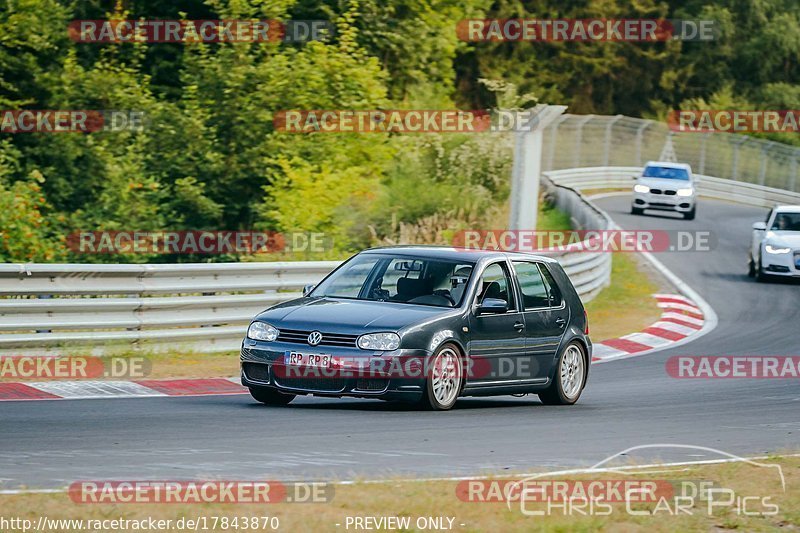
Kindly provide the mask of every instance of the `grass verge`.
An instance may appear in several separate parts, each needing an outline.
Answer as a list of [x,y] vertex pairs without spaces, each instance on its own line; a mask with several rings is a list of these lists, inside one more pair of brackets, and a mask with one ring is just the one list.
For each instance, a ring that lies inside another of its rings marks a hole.
[[[658,490],[658,501],[629,503],[619,502],[603,506],[597,503],[581,508],[586,502],[578,500],[567,506],[561,501],[552,503],[549,511],[545,503],[525,503],[525,510],[544,512],[541,516],[524,515],[518,500],[508,507],[504,501],[490,503],[466,501],[466,481],[396,481],[334,485],[332,499],[324,503],[214,504],[76,504],[64,493],[8,495],[0,496],[0,517],[30,520],[35,525],[41,515],[51,519],[171,519],[206,517],[208,527],[217,520],[217,531],[238,529],[219,525],[220,517],[277,517],[280,531],[354,531],[354,517],[408,517],[409,525],[402,530],[417,531],[425,529],[420,518],[435,517],[453,525],[448,529],[467,532],[488,531],[713,531],[728,530],[751,531],[794,531],[800,528],[800,457],[776,456],[757,462],[780,466],[786,482],[783,490],[777,468],[740,463],[655,468],[650,471],[544,478],[553,481],[624,480],[655,481],[672,490]],[[79,526],[50,524],[47,531],[60,532],[82,531]],[[715,495],[707,491],[712,487],[718,491]],[[689,497],[699,487],[700,493]]]
[[595,298],[586,305],[590,328],[590,336],[595,342],[615,338],[644,329],[657,321],[661,313],[652,294],[669,290],[665,282],[645,270],[643,259],[632,253],[613,253],[611,283]]

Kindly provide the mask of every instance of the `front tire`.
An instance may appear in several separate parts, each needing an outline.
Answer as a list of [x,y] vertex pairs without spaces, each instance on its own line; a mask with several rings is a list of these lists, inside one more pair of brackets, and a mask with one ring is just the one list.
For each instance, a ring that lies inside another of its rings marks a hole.
[[644,211],[644,209],[631,206],[631,214],[634,215],[642,215]]
[[753,278],[756,276],[756,271],[755,262],[752,257],[751,255],[748,262],[748,277]]
[[577,402],[585,385],[588,371],[587,360],[583,347],[577,342],[572,342],[564,348],[559,358],[554,379],[550,386],[544,391],[538,394],[541,401],[547,405],[571,405]]
[[293,394],[285,394],[271,388],[261,387],[249,387],[250,395],[257,401],[263,404],[273,406],[286,406],[297,396]]
[[448,343],[441,346],[431,358],[432,362],[422,398],[420,402],[421,407],[437,411],[442,411],[451,409],[455,403],[462,389],[464,375],[462,358],[459,350],[455,345]]
[[694,220],[696,215],[696,206],[693,206],[690,212],[684,213],[684,219],[687,220]]
[[755,270],[755,275],[756,281],[761,282],[768,282],[770,278],[765,272],[762,264],[760,258],[756,265]]

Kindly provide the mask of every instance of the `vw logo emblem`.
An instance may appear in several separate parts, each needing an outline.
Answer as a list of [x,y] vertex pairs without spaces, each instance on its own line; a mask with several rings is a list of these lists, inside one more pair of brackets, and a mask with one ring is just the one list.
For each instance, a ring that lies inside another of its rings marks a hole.
[[321,342],[322,338],[322,334],[318,331],[314,331],[309,334],[307,341],[308,340],[308,345],[315,346],[317,345]]

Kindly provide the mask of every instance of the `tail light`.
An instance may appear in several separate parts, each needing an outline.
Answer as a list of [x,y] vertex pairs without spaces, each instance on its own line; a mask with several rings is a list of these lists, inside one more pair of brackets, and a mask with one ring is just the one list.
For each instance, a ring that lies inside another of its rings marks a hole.
[[589,328],[588,315],[586,311],[587,310],[584,310],[585,326],[584,333],[585,335],[589,335]]

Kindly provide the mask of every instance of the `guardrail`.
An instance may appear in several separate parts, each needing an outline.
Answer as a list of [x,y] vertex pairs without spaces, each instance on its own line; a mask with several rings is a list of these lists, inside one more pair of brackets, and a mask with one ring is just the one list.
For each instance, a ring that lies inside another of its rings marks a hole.
[[[252,317],[269,306],[298,297],[305,285],[317,282],[338,265],[337,261],[320,262],[220,263],[157,265],[21,264],[0,264],[0,354],[38,354],[84,352],[99,354],[140,349],[156,351],[181,349],[199,351],[236,351]],[[600,252],[544,253],[556,258],[564,267],[584,301],[590,300],[610,281],[611,255]],[[576,229],[610,227],[608,217],[592,206],[574,189],[546,181],[559,207],[569,213]]]

